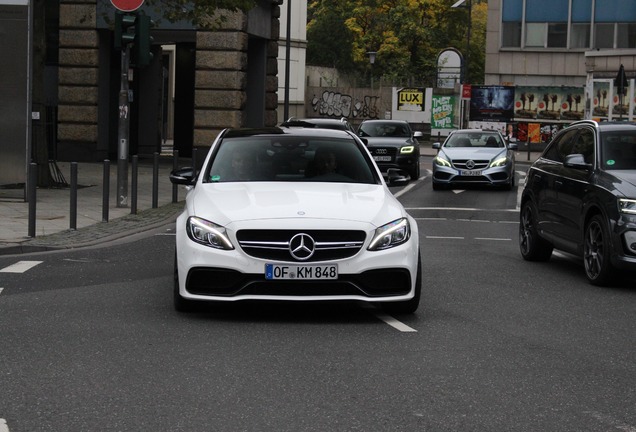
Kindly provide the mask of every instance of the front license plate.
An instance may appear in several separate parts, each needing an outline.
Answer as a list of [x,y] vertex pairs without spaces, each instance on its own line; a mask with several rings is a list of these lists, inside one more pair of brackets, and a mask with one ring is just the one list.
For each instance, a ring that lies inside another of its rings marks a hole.
[[392,160],[391,156],[373,156],[374,160],[377,162],[389,162]]
[[461,171],[461,173],[462,176],[480,176],[482,175],[482,171],[480,170],[465,170]]
[[265,277],[269,280],[332,280],[338,278],[338,269],[337,265],[289,265],[267,264],[265,266]]

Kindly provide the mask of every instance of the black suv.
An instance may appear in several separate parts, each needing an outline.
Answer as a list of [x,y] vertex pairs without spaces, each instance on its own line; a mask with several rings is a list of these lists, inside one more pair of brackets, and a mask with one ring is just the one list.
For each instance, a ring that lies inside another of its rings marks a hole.
[[534,261],[548,260],[554,248],[582,257],[587,278],[594,285],[606,285],[611,283],[618,270],[636,271],[636,123],[580,121],[561,131],[548,145],[541,156],[530,168],[522,195],[519,232],[521,253],[524,259]]
[[391,169],[400,169],[408,172],[412,180],[417,180],[420,175],[420,148],[417,139],[424,136],[420,131],[413,132],[408,122],[400,120],[365,120],[358,126],[358,135],[365,142],[377,165],[383,173]]

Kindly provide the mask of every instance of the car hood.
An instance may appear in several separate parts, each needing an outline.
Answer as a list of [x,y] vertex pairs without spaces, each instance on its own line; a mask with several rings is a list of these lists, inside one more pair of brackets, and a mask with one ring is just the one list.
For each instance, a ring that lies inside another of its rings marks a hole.
[[611,175],[610,184],[615,188],[626,197],[632,198],[636,198],[636,170],[614,170],[606,172]]
[[442,148],[441,152],[445,154],[450,160],[461,159],[470,159],[491,160],[500,154],[503,156],[506,152],[506,148],[490,148],[486,147],[480,148],[467,148],[460,147],[456,148]]
[[401,147],[407,145],[415,145],[415,141],[413,139],[405,137],[366,137],[363,139],[366,139],[369,147]]
[[247,182],[249,183],[200,183],[188,194],[187,201],[189,213],[223,226],[233,223],[248,221],[263,221],[275,219],[316,219],[370,223],[377,227],[405,216],[404,209],[386,187],[381,185],[330,183]]

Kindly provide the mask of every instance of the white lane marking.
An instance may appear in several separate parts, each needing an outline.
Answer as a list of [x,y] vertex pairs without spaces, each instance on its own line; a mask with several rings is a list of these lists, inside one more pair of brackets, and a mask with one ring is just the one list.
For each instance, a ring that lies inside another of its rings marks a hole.
[[155,234],[155,236],[176,236],[176,233],[157,233],[159,234]]
[[494,241],[512,241],[512,239],[508,238],[484,238],[476,237],[475,240],[479,240]]
[[489,223],[492,221],[486,220],[468,219],[463,218],[459,218],[458,221],[469,222],[476,222]]
[[375,312],[375,316],[390,326],[396,329],[401,332],[418,332],[414,329],[401,322],[387,314],[379,312]]
[[420,220],[437,221],[446,221],[449,219],[447,218],[438,218],[428,217],[425,217],[421,218],[415,218],[416,220]]
[[453,191],[455,194],[459,194],[465,192],[465,190],[459,190],[453,189]]
[[414,187],[417,183],[417,180],[416,182],[412,182],[404,188],[393,195],[397,198],[406,193]]
[[426,238],[431,239],[450,239],[463,240],[464,238],[465,237],[460,237],[442,236],[426,236]]
[[599,421],[615,429],[626,432],[636,432],[636,427],[625,423],[608,415],[594,411],[584,411],[584,413],[589,415]]
[[0,273],[23,273],[39,264],[44,261],[20,261],[16,263],[2,269],[0,269]]
[[9,429],[5,419],[0,418],[0,432],[9,432]]
[[0,295],[4,289],[5,288],[0,288]]

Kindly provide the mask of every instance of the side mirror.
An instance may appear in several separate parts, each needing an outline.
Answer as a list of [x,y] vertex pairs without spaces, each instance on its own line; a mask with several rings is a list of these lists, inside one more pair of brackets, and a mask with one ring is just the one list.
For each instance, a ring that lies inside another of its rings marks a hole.
[[388,169],[387,174],[387,182],[389,186],[402,186],[408,184],[410,179],[409,175],[404,175],[403,171],[399,169],[391,168],[393,169]]
[[510,143],[507,145],[508,149],[513,150],[518,150],[518,144],[514,143]]
[[181,185],[185,185],[190,186],[195,184],[196,178],[196,173],[193,167],[187,167],[186,168],[182,168],[174,170],[170,173],[170,179],[171,183]]
[[418,138],[423,138],[424,136],[424,134],[420,131],[415,131],[413,136],[417,139]]
[[588,169],[591,165],[586,162],[584,156],[581,154],[571,154],[566,156],[564,162],[564,166],[571,168],[578,169]]
[[435,149],[439,150],[441,148],[441,144],[440,142],[436,142],[432,144],[432,148]]

